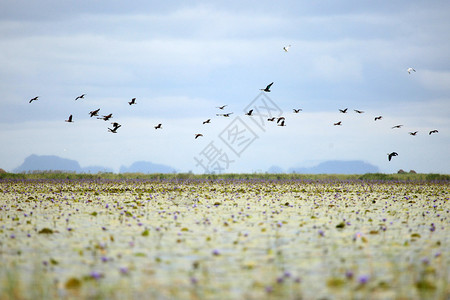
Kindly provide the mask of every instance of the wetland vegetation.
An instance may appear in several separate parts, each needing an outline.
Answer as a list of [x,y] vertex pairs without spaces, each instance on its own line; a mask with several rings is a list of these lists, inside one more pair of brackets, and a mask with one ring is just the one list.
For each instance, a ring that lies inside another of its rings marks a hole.
[[0,257],[2,264],[0,271],[0,299],[143,299],[218,299],[272,299],[446,299],[450,294],[448,285],[450,272],[449,193],[448,175],[426,174],[308,175],[292,174],[235,174],[213,175],[173,174],[97,174],[42,173],[38,174],[0,174]]

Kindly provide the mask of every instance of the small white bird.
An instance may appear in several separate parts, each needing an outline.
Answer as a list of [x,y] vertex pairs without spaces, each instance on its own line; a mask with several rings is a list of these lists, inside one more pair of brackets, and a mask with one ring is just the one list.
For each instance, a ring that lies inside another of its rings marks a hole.
[[410,67],[407,69],[407,71],[410,75],[411,73],[412,72],[416,72],[416,70],[414,68]]
[[288,46],[283,47],[283,50],[286,52],[288,52],[291,46],[292,45],[288,45]]

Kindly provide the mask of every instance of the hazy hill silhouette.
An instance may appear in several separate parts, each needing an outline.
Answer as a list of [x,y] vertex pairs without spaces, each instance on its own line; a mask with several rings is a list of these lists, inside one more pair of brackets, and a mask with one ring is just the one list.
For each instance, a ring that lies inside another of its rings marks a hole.
[[79,163],[75,160],[68,159],[59,157],[54,155],[39,155],[33,154],[28,156],[21,165],[13,170],[14,173],[28,172],[37,171],[61,171],[81,173],[88,173],[109,172],[114,171],[110,168],[99,166],[95,166],[81,167]]
[[281,167],[274,165],[275,166],[271,166],[268,170],[267,173],[272,174],[278,174],[285,173],[285,171]]
[[[23,163],[11,172],[17,173],[39,171],[61,171],[82,173],[114,172],[111,168],[100,166],[95,166],[81,167],[77,161],[53,155],[40,155],[32,154],[25,159]],[[304,168],[300,167],[289,168],[286,172],[279,166],[272,166],[267,173],[288,173],[311,174],[356,174],[375,173],[379,172],[378,167],[362,161],[357,160],[353,161],[340,161],[339,160],[322,162],[316,166]],[[172,173],[176,172],[175,168],[167,165],[153,163],[146,161],[137,161],[128,166],[121,166],[119,172],[122,173]]]
[[120,167],[120,173],[172,173],[177,171],[173,168],[169,166],[161,164],[156,164],[151,162],[143,161],[137,161],[130,165],[129,167],[123,166]]
[[[111,168],[100,166],[95,166],[81,167],[79,163],[75,160],[68,159],[53,155],[39,155],[33,154],[28,156],[21,165],[13,170],[14,173],[38,171],[61,171],[82,173],[114,172]],[[123,165],[120,169],[120,173],[171,173],[175,172],[175,168],[165,165],[159,164],[155,164],[151,162],[142,161],[138,161],[127,167]]]
[[359,160],[349,161],[344,161],[335,160],[331,161],[326,161],[321,163],[316,166],[304,168],[300,167],[292,168],[289,169],[288,173],[311,174],[356,174],[375,173],[380,172],[378,167],[374,165]]

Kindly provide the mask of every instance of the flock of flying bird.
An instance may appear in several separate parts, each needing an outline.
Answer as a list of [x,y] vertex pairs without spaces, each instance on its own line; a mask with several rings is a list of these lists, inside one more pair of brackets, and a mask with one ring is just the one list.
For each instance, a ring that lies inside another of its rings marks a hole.
[[[100,108],[89,112],[90,117],[97,117],[97,119],[101,119],[105,121],[109,121],[113,116],[112,112],[110,114],[99,117],[99,114]],[[122,125],[117,122],[112,122],[112,128],[108,128],[108,132],[115,133],[117,133],[117,131]],[[73,120],[73,115],[71,114],[65,122],[71,123],[75,122]],[[136,98],[132,98],[128,103],[130,105],[136,104]],[[38,100],[39,96],[37,96],[29,100],[29,103],[31,103]],[[76,97],[75,100],[82,99],[86,96],[86,94],[82,94],[82,95]],[[160,123],[158,128],[162,128]]]
[[[105,121],[108,121],[112,118],[113,114],[111,113],[107,115],[99,116],[100,108],[89,112],[90,117],[96,117]],[[267,121],[272,122],[276,122],[278,126],[282,127],[286,126],[284,115],[279,117],[272,117],[267,119]],[[112,122],[112,128],[108,128],[108,132],[117,133],[117,131],[122,125],[117,122]],[[274,83],[273,81],[264,88],[259,89],[266,93],[271,92],[271,88]],[[233,112],[229,112],[227,113],[217,113],[216,116],[230,117]],[[387,154],[388,155],[388,159],[390,162],[393,156],[398,156],[398,152],[392,152]],[[132,98],[128,103],[130,106],[136,104],[136,98]],[[417,71],[414,68],[410,67],[406,70],[410,74]],[[65,122],[73,123],[73,115],[71,114]],[[250,109],[250,110],[244,114],[252,117],[254,109]],[[155,130],[162,129],[162,124],[160,123],[154,126]],[[76,97],[75,100],[83,99],[87,94],[83,94]],[[39,96],[37,96],[29,100],[29,103],[31,103],[38,100]],[[303,109],[299,108],[294,108],[293,113],[297,114]],[[345,114],[348,112],[348,108],[343,109],[339,109],[339,112]],[[291,45],[283,47],[284,52],[288,52],[291,46]],[[194,138],[196,139],[204,135],[200,133],[195,133]],[[216,107],[220,110],[224,110],[228,105],[224,105]],[[342,121],[337,121],[339,122],[333,123],[334,126],[342,126]],[[434,134],[439,132],[435,129],[430,131],[429,130],[429,135]],[[378,121],[382,119],[382,116],[376,116],[373,121]],[[364,111],[356,109],[353,110],[358,114],[362,114]],[[203,120],[203,124],[207,124],[211,123],[211,119],[208,119],[204,121]],[[418,131],[409,132],[410,135],[415,136],[417,135]],[[391,128],[394,129],[400,128],[404,125],[396,125]]]

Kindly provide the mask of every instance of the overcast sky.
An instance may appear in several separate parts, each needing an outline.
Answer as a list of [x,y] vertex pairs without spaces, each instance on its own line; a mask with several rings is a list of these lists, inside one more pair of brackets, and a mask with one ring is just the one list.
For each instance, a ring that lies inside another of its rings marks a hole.
[[[0,168],[10,171],[18,166],[31,154],[60,156],[78,161],[82,167],[97,165],[118,169],[139,160],[169,165],[180,171],[204,172],[222,168],[222,172],[244,172],[265,171],[273,165],[283,168],[311,166],[327,160],[361,160],[377,166],[383,172],[408,171],[450,173],[450,30],[450,1],[234,1],[148,1],[69,1],[47,0],[38,1],[1,0],[0,7]],[[99,108],[102,116],[113,112],[111,122],[89,117],[89,112]],[[269,116],[285,116],[285,128],[267,120]],[[113,120],[123,125],[115,134],[107,131]],[[386,154],[393,151],[400,154],[389,162]],[[273,81],[270,94],[259,91]],[[247,117],[244,112],[252,108],[255,115]],[[215,114],[233,112],[228,118]],[[64,122],[72,113],[74,123]],[[136,98],[136,105],[129,105],[130,98]],[[292,108],[302,108],[301,112],[295,115]],[[203,137],[194,140],[195,133],[202,133]],[[399,130],[390,128],[399,124],[404,125]],[[380,121],[374,121],[374,116],[384,116]],[[440,133],[429,135],[429,131],[435,129]],[[163,129],[153,129],[160,122]],[[345,115],[338,111],[348,107]],[[282,49],[291,44],[288,53]],[[84,99],[73,100],[84,93]],[[28,101],[38,95],[39,101]],[[407,73],[412,66],[417,72]],[[216,107],[228,105],[223,111]],[[340,120],[343,126],[333,126]],[[211,124],[201,123],[210,118]],[[418,131],[415,137],[408,133]]]

